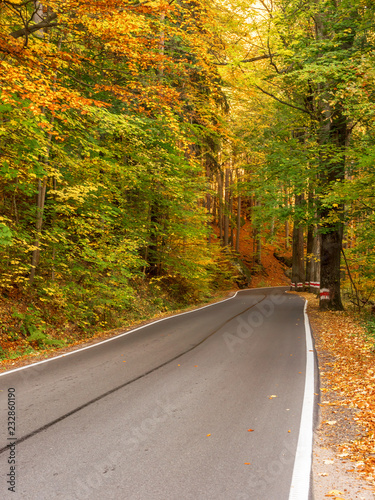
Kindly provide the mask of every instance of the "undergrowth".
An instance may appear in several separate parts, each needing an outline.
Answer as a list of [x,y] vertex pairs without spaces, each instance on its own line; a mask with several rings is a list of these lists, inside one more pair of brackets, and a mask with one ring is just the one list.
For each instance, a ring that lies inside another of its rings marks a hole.
[[13,360],[21,356],[73,345],[105,332],[127,327],[156,316],[208,301],[216,292],[233,288],[236,275],[228,259],[215,269],[210,269],[205,278],[190,279],[171,273],[149,279],[137,278],[129,280],[126,287],[111,287],[106,282],[91,288],[75,282],[64,284],[49,283],[37,288],[6,290],[0,297],[0,360]]

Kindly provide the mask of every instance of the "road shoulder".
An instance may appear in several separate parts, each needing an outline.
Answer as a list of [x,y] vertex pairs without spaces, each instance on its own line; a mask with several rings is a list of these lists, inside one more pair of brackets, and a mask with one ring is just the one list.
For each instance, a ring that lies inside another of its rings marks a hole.
[[[362,462],[355,461],[356,458],[352,452],[352,443],[366,439],[367,432],[360,423],[358,416],[361,410],[355,406],[351,407],[347,404],[343,404],[346,396],[342,383],[335,385],[335,372],[339,367],[336,362],[338,356],[337,351],[328,348],[335,343],[332,338],[339,330],[331,327],[332,318],[318,311],[318,301],[313,294],[302,294],[309,301],[307,310],[311,325],[316,349],[320,375],[320,392],[319,415],[314,437],[312,477],[314,500],[323,500],[330,498],[345,500],[375,500],[375,483],[371,478],[371,472],[367,465],[366,474]],[[336,342],[340,341],[339,335]],[[347,380],[348,386],[351,380]],[[327,343],[327,336],[330,337]],[[337,313],[327,313],[333,315]]]

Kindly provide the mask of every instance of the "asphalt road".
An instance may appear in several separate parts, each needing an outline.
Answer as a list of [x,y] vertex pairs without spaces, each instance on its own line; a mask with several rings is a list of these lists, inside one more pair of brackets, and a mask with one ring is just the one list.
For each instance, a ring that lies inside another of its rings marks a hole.
[[[0,380],[1,427],[0,456],[0,498],[48,500],[55,499],[175,500],[179,499],[252,500],[289,500],[305,392],[306,348],[303,302],[298,296],[285,293],[285,288],[240,291],[234,298],[188,313],[171,317],[84,350],[23,369],[2,374]],[[13,404],[14,396],[16,414],[15,435],[11,436],[13,421],[8,427],[8,401]],[[8,490],[13,484],[15,480],[15,493]]]

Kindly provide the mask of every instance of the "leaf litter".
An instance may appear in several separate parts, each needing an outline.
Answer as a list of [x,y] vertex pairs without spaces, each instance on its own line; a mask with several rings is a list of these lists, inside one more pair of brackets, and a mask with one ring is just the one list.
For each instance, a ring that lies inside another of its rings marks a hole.
[[[300,294],[308,300],[308,313],[312,327],[319,359],[322,390],[325,399],[320,404],[323,415],[327,418],[321,423],[326,425],[325,434],[336,451],[336,455],[343,460],[351,461],[354,472],[371,485],[371,490],[375,491],[375,359],[374,346],[366,337],[366,333],[358,318],[351,311],[319,311],[319,302],[312,293]],[[326,496],[338,496],[335,491],[331,492]]]

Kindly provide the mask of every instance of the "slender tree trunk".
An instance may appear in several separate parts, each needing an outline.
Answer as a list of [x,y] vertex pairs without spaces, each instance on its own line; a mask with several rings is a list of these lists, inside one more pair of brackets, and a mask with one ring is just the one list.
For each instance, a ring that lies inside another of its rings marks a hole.
[[234,247],[234,236],[233,217],[233,171],[231,167],[230,172],[230,176],[229,201],[229,216],[230,236],[230,244],[233,249]]
[[320,289],[320,256],[321,240],[321,236],[317,229],[315,229],[312,254],[313,254],[313,258],[311,264],[311,280],[313,284],[311,291],[319,295]]
[[40,250],[41,236],[43,221],[44,209],[46,193],[47,182],[47,178],[38,181],[37,206],[35,229],[36,227],[36,234],[34,244],[34,249],[32,254],[31,265],[31,269],[29,279],[31,285],[34,281],[38,264],[39,266],[40,254]]
[[[156,195],[150,204],[150,224],[149,243],[147,251],[148,263],[147,274],[154,276],[160,275],[161,267],[162,242],[160,236],[163,219],[162,209]],[[155,187],[155,191],[159,190]]]
[[206,192],[206,208],[208,215],[207,224],[209,233],[208,236],[208,245],[212,244],[211,243],[211,230],[210,225],[212,220],[211,216],[212,202],[212,198],[210,192],[209,193],[210,187],[210,171],[208,166],[206,170],[207,194]]
[[[261,233],[259,229],[260,228],[255,228],[254,231],[255,252],[255,264],[260,265],[261,265],[262,261],[262,248]],[[257,200],[254,204],[256,206],[260,206],[261,202]]]
[[292,283],[294,284],[297,291],[303,291],[304,287],[305,278],[304,265],[304,245],[303,228],[295,224],[293,228],[293,239],[292,270]]
[[[165,46],[165,33],[163,29],[160,34],[159,41],[159,52],[161,56],[164,56]],[[163,57],[158,68],[159,70],[159,77],[162,77],[164,73],[164,66]],[[165,12],[161,12],[160,17],[160,24],[163,25],[165,20]]]
[[309,224],[307,233],[306,266],[305,288],[309,291],[311,290],[312,276],[312,269],[314,256],[313,255],[313,251],[314,239],[315,235],[314,226],[310,225]]
[[[48,178],[46,175],[43,180],[39,179],[38,182],[37,201],[36,208],[36,220],[35,224],[36,232],[33,251],[31,261],[31,269],[29,279],[30,284],[33,284],[35,278],[37,266],[39,265],[40,257],[40,250],[44,212],[45,203]],[[47,149],[44,158],[42,158],[43,163],[47,166],[50,160],[50,156],[52,144],[53,134],[48,134]],[[57,78],[57,74],[56,72],[54,77],[53,92],[55,89]],[[38,2],[36,6],[39,10],[35,12],[40,14],[40,11],[41,4]],[[58,48],[61,48],[62,39],[60,38],[58,44]],[[55,120],[55,116],[52,116],[51,125],[53,125]]]
[[225,196],[224,217],[224,247],[228,246],[229,242],[229,213],[230,209],[229,205],[230,197],[229,190],[230,192],[230,172],[229,168],[226,168],[225,173]]
[[[213,222],[215,225],[217,222],[217,195],[215,195],[213,201],[213,208],[212,212]],[[217,189],[216,189],[216,193],[217,193]],[[216,187],[216,185],[215,184],[215,189]]]
[[223,240],[223,185],[222,172],[218,172],[217,176],[218,184],[218,217],[219,235],[220,241],[222,244]]
[[236,238],[236,245],[235,249],[238,254],[240,250],[240,244],[241,224],[241,195],[238,195],[237,202],[237,219]]
[[262,259],[262,243],[260,234],[259,230],[257,230],[256,245],[256,263],[259,265],[261,265]]
[[[295,221],[293,228],[292,261],[292,287],[294,283],[295,290],[299,291],[303,291],[304,287],[305,280],[304,257],[304,240],[303,227]],[[301,204],[303,199],[303,195],[298,195],[295,202],[297,206]]]
[[[288,249],[289,249],[290,245],[290,224],[288,218],[285,222],[285,248]],[[289,206],[288,190],[286,187],[285,189],[285,204],[288,209]]]

